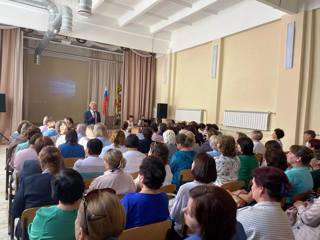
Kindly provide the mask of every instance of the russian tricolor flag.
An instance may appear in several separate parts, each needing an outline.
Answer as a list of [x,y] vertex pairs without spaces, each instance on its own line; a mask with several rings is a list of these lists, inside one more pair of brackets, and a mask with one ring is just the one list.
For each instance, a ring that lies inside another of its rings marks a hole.
[[105,88],[104,93],[103,105],[102,109],[103,108],[102,110],[104,115],[107,115],[108,101],[109,96],[107,88]]

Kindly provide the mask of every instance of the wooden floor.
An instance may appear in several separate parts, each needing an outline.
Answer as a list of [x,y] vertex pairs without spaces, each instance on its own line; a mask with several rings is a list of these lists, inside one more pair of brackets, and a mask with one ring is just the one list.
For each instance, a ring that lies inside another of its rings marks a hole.
[[6,146],[4,145],[0,145],[0,181],[1,185],[0,190],[0,239],[6,240],[9,239],[8,230],[8,221],[7,223],[8,215],[8,202],[5,198],[5,152]]

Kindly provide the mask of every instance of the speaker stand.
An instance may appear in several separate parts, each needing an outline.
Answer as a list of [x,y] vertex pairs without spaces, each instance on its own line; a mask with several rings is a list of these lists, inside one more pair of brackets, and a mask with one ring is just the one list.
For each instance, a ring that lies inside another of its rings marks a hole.
[[7,137],[0,132],[0,137],[3,138],[8,142],[10,141]]

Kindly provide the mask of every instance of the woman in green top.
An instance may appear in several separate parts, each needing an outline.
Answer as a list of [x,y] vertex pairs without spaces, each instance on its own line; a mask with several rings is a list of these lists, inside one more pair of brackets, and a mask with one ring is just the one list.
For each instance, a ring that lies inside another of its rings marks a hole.
[[259,164],[253,152],[253,148],[254,146],[253,142],[250,138],[246,137],[242,137],[237,140],[238,147],[241,154],[239,157],[240,161],[240,168],[238,176],[238,180],[244,181],[245,183],[245,187],[247,188],[249,183],[252,178],[252,171],[257,168]]
[[59,200],[58,205],[47,207],[43,207],[38,210],[32,223],[29,225],[28,232],[30,240],[39,240],[43,239],[50,240],[70,240],[75,239],[75,221],[77,214],[77,210],[79,206],[81,197],[82,197],[84,190],[84,183],[80,174],[76,171],[72,169],[64,169],[56,176],[52,182],[52,192],[55,198]]

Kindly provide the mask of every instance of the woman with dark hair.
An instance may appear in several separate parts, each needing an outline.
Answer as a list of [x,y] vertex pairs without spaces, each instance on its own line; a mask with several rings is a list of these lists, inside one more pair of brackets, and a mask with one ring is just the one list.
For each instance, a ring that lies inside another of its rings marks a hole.
[[241,137],[236,141],[239,147],[238,151],[239,150],[241,154],[239,155],[240,163],[240,167],[238,176],[238,180],[244,181],[245,182],[245,186],[247,189],[250,180],[252,179],[252,171],[258,167],[259,167],[259,163],[255,156],[253,152],[253,148],[254,146],[253,142],[250,138],[246,137]]
[[306,144],[306,146],[310,148],[310,149],[314,151],[315,150],[316,150],[320,149],[320,139],[313,139],[309,140]]
[[151,143],[152,143],[152,133],[153,135],[152,129],[148,127],[144,127],[142,130],[143,139],[139,139],[139,143],[138,150],[139,151],[146,154],[149,152]]
[[179,180],[180,174],[181,171],[185,169],[190,169],[194,158],[196,153],[193,149],[194,139],[189,136],[185,134],[179,133],[176,137],[177,147],[178,151],[175,152],[172,157],[170,162],[170,166],[173,176],[172,180],[172,184],[175,184],[178,188],[180,184]]
[[66,123],[62,120],[60,120],[55,123],[55,129],[58,133],[58,135],[53,137],[56,139],[54,140],[55,142],[56,147],[58,147],[66,142],[66,133],[68,132],[68,128]]
[[281,140],[285,135],[284,131],[282,129],[278,128],[276,128],[272,134],[272,136],[273,140],[277,141],[280,145],[282,148],[283,146],[283,145],[281,141]]
[[213,184],[217,177],[216,167],[214,158],[205,153],[199,153],[192,164],[191,172],[195,180],[184,184],[180,187],[176,197],[174,198],[174,202],[173,206],[170,210],[170,217],[174,220],[175,224],[175,229],[178,233],[180,231],[183,223],[183,211],[182,213],[183,208],[187,206],[187,204],[189,197],[189,191],[195,187],[200,185],[209,184]]
[[68,129],[70,129],[74,127],[74,122],[72,118],[70,117],[66,117],[65,116],[64,121]]
[[286,215],[281,208],[281,200],[286,197],[290,188],[290,184],[285,174],[279,169],[272,167],[262,167],[254,170],[253,175],[252,196],[257,201],[256,205],[243,208],[238,210],[237,219],[243,226],[245,230],[248,239],[265,239],[280,240],[285,239],[292,240],[294,239],[290,224]]
[[227,182],[238,179],[238,177],[240,166],[240,161],[237,155],[236,150],[236,146],[234,138],[231,136],[225,136],[227,135],[220,137],[218,144],[218,149],[221,154],[220,156],[215,159],[216,161],[217,176],[218,175],[216,182],[214,184],[220,186]]
[[292,190],[290,192],[290,196],[307,192],[312,191],[313,187],[313,179],[308,167],[310,162],[313,157],[313,151],[305,146],[292,145],[289,150],[287,157],[287,161],[291,166],[291,168],[285,171],[285,175],[286,174],[292,186]]
[[172,181],[172,174],[169,163],[169,150],[166,144],[153,142],[150,146],[150,150],[148,154],[150,156],[154,156],[159,158],[162,160],[165,167],[166,172],[166,176],[164,182],[163,181],[163,186],[170,185]]
[[198,186],[190,190],[190,195],[187,206],[183,209],[185,222],[188,226],[195,234],[187,238],[187,240],[215,239],[216,240],[243,240],[247,239],[242,225],[236,221],[236,214],[237,208],[234,201],[228,192],[221,188],[211,185],[204,185],[202,186]]
[[124,229],[126,221],[125,212],[123,207],[119,200],[119,198],[112,189],[107,188],[105,189],[99,189],[88,192],[84,197],[80,205],[75,223],[75,236],[77,240],[107,240],[118,239],[118,238]]
[[129,193],[124,196],[121,200],[121,202],[124,206],[126,214],[127,219],[126,228],[131,228],[145,225],[163,221],[168,219],[169,215],[168,206],[168,199],[166,193],[159,192],[159,190],[162,185],[165,178],[165,169],[164,165],[160,159],[154,156],[150,156],[145,158],[140,166],[139,175],[139,179],[141,191],[137,193]]
[[82,145],[78,144],[78,140],[77,133],[74,129],[72,129],[68,131],[66,135],[66,143],[60,145],[59,148],[63,157],[66,158],[70,158],[74,157],[74,158],[78,157],[79,158],[83,158],[85,157],[85,153],[84,149]]
[[45,239],[53,239],[66,240],[73,239],[75,235],[74,226],[78,207],[84,191],[84,183],[80,174],[72,169],[64,169],[52,180],[51,184],[53,196],[60,202],[56,205],[49,207],[43,207],[38,210],[34,219],[28,228],[29,238],[30,240]]

